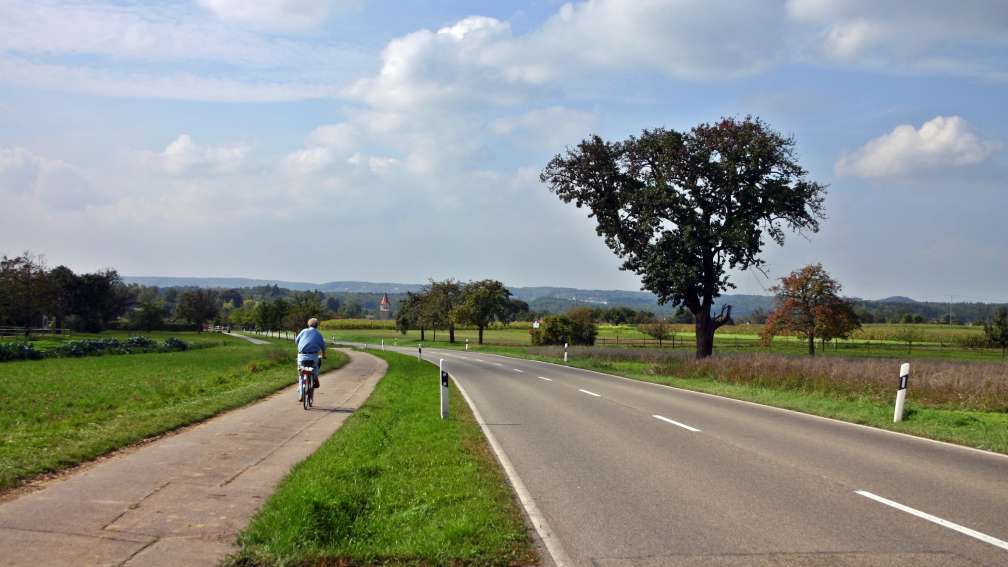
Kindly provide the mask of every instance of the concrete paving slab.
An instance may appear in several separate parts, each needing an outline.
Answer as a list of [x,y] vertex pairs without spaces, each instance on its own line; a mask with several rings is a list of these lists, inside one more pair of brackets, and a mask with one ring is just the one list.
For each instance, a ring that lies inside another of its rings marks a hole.
[[255,404],[225,414],[135,450],[108,459],[74,475],[0,505],[0,566],[41,565],[214,565],[231,550],[235,537],[291,468],[312,453],[364,402],[386,369],[385,361],[369,355],[350,351],[351,361],[343,368],[323,375],[314,408],[306,412],[296,401],[296,390],[293,386]]

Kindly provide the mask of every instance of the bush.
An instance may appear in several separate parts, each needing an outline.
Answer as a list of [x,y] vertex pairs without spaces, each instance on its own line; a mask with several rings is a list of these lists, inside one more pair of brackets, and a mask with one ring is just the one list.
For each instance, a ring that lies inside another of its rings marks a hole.
[[84,356],[99,355],[111,352],[121,353],[124,352],[123,344],[117,339],[110,338],[108,339],[84,339],[65,342],[58,346],[47,352],[52,356],[58,356],[79,357]]
[[544,317],[539,329],[532,329],[531,334],[532,345],[557,345],[567,343],[578,345],[594,345],[597,329],[592,321],[581,318],[572,318],[565,315]]
[[147,337],[139,336],[134,336],[126,339],[125,346],[131,350],[150,350],[156,347],[156,341]]
[[33,345],[26,343],[19,343],[0,343],[0,361],[23,360],[40,359],[45,355],[40,351],[35,350]]
[[165,351],[183,351],[188,350],[189,346],[187,343],[181,340],[174,337],[168,337],[164,342],[163,347]]

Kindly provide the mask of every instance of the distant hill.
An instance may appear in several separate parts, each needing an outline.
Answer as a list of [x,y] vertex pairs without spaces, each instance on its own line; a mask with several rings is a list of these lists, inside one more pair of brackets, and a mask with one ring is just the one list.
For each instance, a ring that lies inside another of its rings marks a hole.
[[919,303],[919,302],[911,298],[904,296],[892,296],[882,299],[876,301],[879,303]]
[[[242,278],[152,277],[124,276],[124,281],[148,286],[169,287],[248,288],[270,285],[297,291],[316,290],[339,296],[340,300],[351,299],[367,309],[377,309],[377,301],[381,293],[388,293],[394,305],[408,292],[420,291],[426,284],[414,283],[339,281],[319,283]],[[533,311],[555,313],[582,306],[595,308],[623,306],[670,316],[676,309],[668,305],[658,305],[655,295],[641,291],[580,289],[567,287],[534,286],[530,287],[510,287],[514,298],[527,302]],[[920,302],[906,296],[891,296],[880,300],[855,299],[855,306],[866,322],[901,321],[906,315],[919,316],[925,321],[947,320],[950,305],[946,303]],[[772,311],[774,304],[773,296],[735,294],[727,294],[716,300],[715,311],[723,304],[732,304],[734,318],[738,320],[746,318],[757,308],[766,313]],[[953,322],[969,323],[988,319],[997,305],[984,303],[952,303],[951,308]]]

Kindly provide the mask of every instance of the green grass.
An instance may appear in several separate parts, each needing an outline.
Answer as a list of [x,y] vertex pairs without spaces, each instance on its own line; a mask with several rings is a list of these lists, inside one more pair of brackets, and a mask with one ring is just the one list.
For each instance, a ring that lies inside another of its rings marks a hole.
[[[276,347],[255,345],[240,339],[220,336],[173,333],[187,342],[203,342],[207,347],[183,352],[18,361],[0,364],[0,489],[10,488],[33,476],[66,468],[143,439],[254,401],[294,382],[293,357],[289,342]],[[346,356],[335,353],[327,366],[330,370],[346,362]]]
[[242,549],[230,562],[236,565],[520,565],[536,564],[536,556],[514,498],[481,432],[459,392],[452,387],[451,419],[442,421],[438,415],[437,367],[394,353],[371,352],[388,360],[388,371],[367,402],[314,455],[295,468],[240,537]]

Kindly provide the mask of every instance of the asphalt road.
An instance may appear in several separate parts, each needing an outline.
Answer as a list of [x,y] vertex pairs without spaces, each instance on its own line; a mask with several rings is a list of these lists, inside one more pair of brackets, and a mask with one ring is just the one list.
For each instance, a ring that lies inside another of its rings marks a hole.
[[710,565],[912,565],[917,566],[1008,565],[1008,457],[900,435],[773,408],[550,364],[486,354],[424,349],[424,357],[434,362],[443,357],[451,374],[465,390],[551,531],[547,537],[560,552],[560,563],[603,566]]

